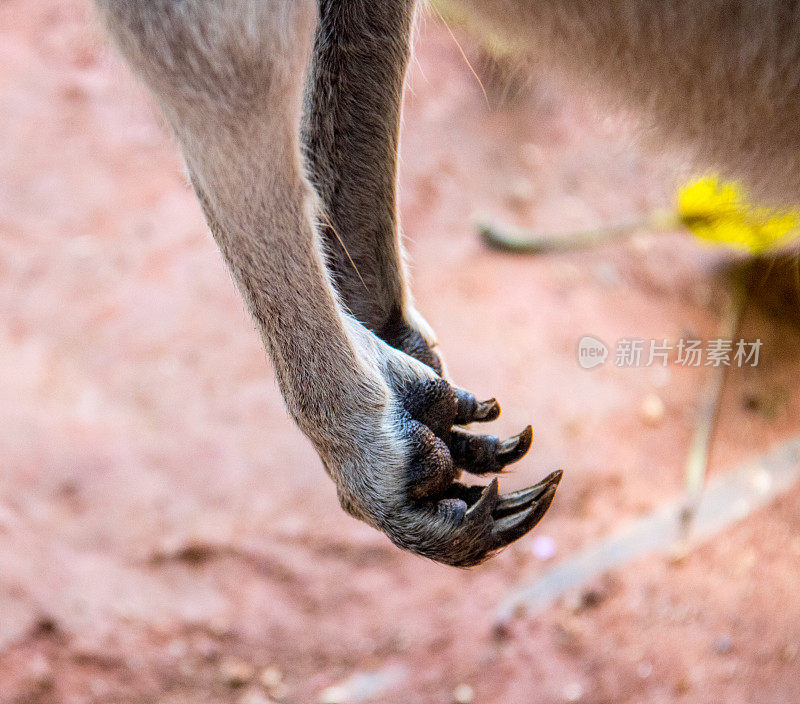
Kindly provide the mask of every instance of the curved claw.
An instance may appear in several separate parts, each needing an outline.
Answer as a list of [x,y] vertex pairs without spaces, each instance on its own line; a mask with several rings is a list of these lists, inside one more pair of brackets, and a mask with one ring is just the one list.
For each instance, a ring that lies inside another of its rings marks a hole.
[[473,415],[473,421],[478,422],[490,422],[495,420],[499,417],[501,410],[499,404],[495,398],[493,398],[487,401],[479,402]]
[[463,567],[475,566],[527,533],[542,519],[552,502],[562,475],[561,471],[554,472],[534,486],[501,497],[497,477],[484,487],[466,485],[456,481],[461,471],[476,474],[501,473],[506,466],[521,459],[532,446],[533,428],[528,426],[516,436],[501,441],[496,436],[473,433],[461,426],[477,421],[491,421],[498,417],[501,408],[495,399],[481,402],[471,393],[452,386],[442,378],[426,378],[403,389],[401,424],[412,444],[403,496],[370,515],[372,522],[386,533],[398,546],[442,563]]
[[501,496],[493,513],[494,517],[498,519],[517,513],[531,506],[532,504],[541,500],[547,490],[552,487],[555,491],[563,475],[563,470],[557,470],[532,487],[507,494]]
[[487,401],[478,401],[473,394],[462,389],[453,387],[453,391],[456,397],[457,403],[456,415],[454,420],[454,424],[459,425],[466,425],[473,422],[489,422],[497,419],[500,414],[500,407],[496,399],[493,398]]
[[540,499],[534,502],[526,509],[497,520],[492,531],[496,549],[504,547],[517,540],[531,530],[542,518],[550,506],[555,495],[557,484],[552,484],[545,489]]
[[461,428],[454,428],[451,432],[448,445],[455,465],[467,472],[478,475],[502,472],[506,466],[521,459],[530,449],[532,441],[532,428],[529,426],[519,434],[501,442],[496,436],[476,434]]
[[528,425],[521,433],[497,444],[496,460],[503,466],[513,463],[521,459],[529,450],[532,444],[533,432],[532,426]]
[[499,495],[496,477],[487,487],[469,486],[454,482],[447,497],[438,502],[437,515],[448,519],[447,542],[439,545],[435,552],[419,551],[438,561],[461,567],[468,567],[480,564],[496,552],[522,537],[537,525],[551,505],[563,474],[560,470],[552,473],[532,487],[505,495]]
[[494,478],[490,484],[484,489],[478,501],[467,510],[465,520],[477,524],[487,522],[497,503],[499,496],[499,484],[497,478]]

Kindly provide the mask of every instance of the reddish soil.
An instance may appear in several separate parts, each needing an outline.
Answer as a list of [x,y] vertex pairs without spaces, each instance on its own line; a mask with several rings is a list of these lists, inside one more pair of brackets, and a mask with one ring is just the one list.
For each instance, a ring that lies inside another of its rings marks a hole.
[[[450,703],[459,684],[472,687],[476,704],[672,702],[783,703],[800,701],[800,488],[675,564],[653,556],[619,571],[535,617],[520,617],[504,635],[491,631],[493,610],[506,594],[581,547],[678,495],[703,369],[579,369],[574,350],[583,333],[604,339],[714,337],[727,285],[717,272],[728,256],[674,234],[548,258],[513,257],[483,250],[470,219],[479,209],[543,230],[620,220],[670,202],[678,156],[646,157],[634,144],[623,119],[602,117],[552,79],[541,78],[512,106],[489,105],[447,31],[433,19],[422,23],[406,106],[402,153],[401,206],[419,308],[437,330],[454,379],[483,396],[497,395],[506,409],[496,429],[507,434],[534,423],[535,449],[501,485],[507,490],[532,482],[557,466],[567,469],[557,500],[537,531],[483,567],[464,573],[399,552],[381,535],[345,516],[314,452],[288,419],[258,340],[182,175],[180,163],[146,95],[102,41],[85,0],[7,0],[0,5],[0,557],[0,703],[176,702],[316,702],[324,689],[360,672],[400,665],[406,677],[375,699],[386,704]],[[718,473],[800,430],[800,335],[790,323],[749,308],[741,336],[764,340],[761,365],[729,375],[712,460]],[[664,400],[664,417],[647,424],[640,409],[651,393]],[[556,557],[542,561],[533,550],[538,535],[553,538]]]

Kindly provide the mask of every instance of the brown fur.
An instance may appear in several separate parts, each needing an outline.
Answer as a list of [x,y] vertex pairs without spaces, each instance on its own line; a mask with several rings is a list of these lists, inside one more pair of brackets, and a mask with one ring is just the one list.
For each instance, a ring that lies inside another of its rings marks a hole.
[[699,168],[719,170],[746,183],[759,196],[781,206],[800,204],[800,4],[795,0],[521,0],[458,0],[476,22],[505,37],[534,70],[560,70],[610,104],[623,107],[637,114],[654,145],[668,141],[688,150]]

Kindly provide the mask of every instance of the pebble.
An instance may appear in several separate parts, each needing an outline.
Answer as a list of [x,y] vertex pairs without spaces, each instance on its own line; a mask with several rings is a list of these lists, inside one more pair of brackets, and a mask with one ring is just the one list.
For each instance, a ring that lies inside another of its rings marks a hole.
[[276,666],[271,666],[264,669],[259,676],[259,680],[263,687],[268,690],[271,690],[280,686],[283,678],[280,670]]
[[713,648],[716,653],[720,655],[725,655],[731,652],[732,648],[732,639],[727,633],[716,638],[713,644]]
[[454,704],[471,704],[474,700],[474,690],[470,685],[464,684],[460,684],[454,691],[453,698]]
[[551,559],[556,553],[556,543],[551,537],[544,535],[534,537],[531,549],[534,556],[541,561],[545,561]]
[[220,666],[220,674],[223,681],[231,687],[239,687],[251,680],[254,674],[254,669],[251,664],[242,660],[232,659],[225,659]]
[[581,684],[577,682],[573,682],[566,685],[564,689],[564,697],[565,701],[573,703],[581,700],[583,696],[583,688]]
[[648,394],[642,402],[641,411],[641,416],[644,421],[651,425],[656,425],[662,420],[665,414],[665,406],[663,401],[657,394]]

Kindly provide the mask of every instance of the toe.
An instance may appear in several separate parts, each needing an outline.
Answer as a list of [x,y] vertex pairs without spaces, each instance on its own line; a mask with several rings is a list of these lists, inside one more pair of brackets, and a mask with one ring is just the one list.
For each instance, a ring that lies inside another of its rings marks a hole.
[[475,422],[490,422],[497,419],[500,414],[500,407],[496,399],[493,398],[487,401],[478,401],[474,394],[458,388],[452,387],[457,400],[457,410],[454,423],[460,425],[465,425]]
[[455,467],[447,447],[442,440],[423,424],[416,421],[409,421],[409,427],[414,445],[412,460],[410,464],[407,484],[408,494],[411,498],[416,500],[439,497],[444,495],[456,477],[458,471]]
[[529,426],[519,434],[501,442],[496,436],[476,434],[460,428],[454,428],[451,433],[450,440],[448,444],[454,463],[463,470],[473,474],[499,473],[508,465],[521,459],[530,449],[532,442],[532,428]]
[[497,519],[513,514],[517,513],[529,507],[534,503],[541,500],[546,491],[551,487],[557,487],[563,473],[561,470],[554,472],[537,484],[526,489],[502,495],[493,514]]
[[556,490],[556,485],[551,484],[544,491],[538,500],[532,502],[528,507],[517,512],[496,520],[492,531],[495,547],[497,549],[504,547],[519,539],[535,527],[540,521],[552,503]]

